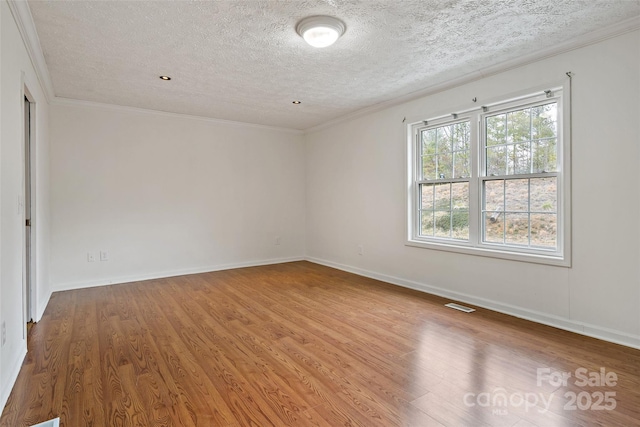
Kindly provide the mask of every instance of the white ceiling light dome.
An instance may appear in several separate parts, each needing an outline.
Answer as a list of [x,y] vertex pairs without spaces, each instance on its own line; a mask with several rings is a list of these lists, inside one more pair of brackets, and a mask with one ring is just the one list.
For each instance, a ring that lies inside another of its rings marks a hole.
[[303,19],[297,24],[296,29],[297,33],[310,45],[314,47],[321,48],[332,45],[344,33],[346,28],[344,23],[338,19],[330,16],[312,16]]

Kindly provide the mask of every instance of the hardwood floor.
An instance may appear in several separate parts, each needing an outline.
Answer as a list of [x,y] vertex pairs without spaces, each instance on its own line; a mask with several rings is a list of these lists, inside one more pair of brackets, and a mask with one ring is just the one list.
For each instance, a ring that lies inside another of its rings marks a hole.
[[[63,427],[90,426],[432,426],[640,426],[640,351],[585,337],[481,309],[468,315],[442,306],[450,301],[306,262],[297,262],[54,293],[42,320],[30,329],[28,354],[0,421],[0,427],[28,426],[59,416]],[[562,371],[571,374],[564,385],[558,380]],[[589,377],[593,384],[581,386],[582,377]]]

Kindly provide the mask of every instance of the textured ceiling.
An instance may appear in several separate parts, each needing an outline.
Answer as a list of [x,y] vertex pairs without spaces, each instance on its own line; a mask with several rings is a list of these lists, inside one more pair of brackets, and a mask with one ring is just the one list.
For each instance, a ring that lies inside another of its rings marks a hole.
[[[353,112],[439,84],[491,66],[542,50],[640,14],[640,1],[620,0],[473,0],[229,0],[207,1],[28,1],[53,84],[55,96],[295,129],[307,129]],[[295,32],[295,25],[302,18],[318,14],[334,15],[345,22],[347,31],[332,47],[321,49],[310,48]],[[158,75],[169,75],[174,79],[169,82],[160,81]],[[302,101],[302,105],[292,105],[293,99]]]

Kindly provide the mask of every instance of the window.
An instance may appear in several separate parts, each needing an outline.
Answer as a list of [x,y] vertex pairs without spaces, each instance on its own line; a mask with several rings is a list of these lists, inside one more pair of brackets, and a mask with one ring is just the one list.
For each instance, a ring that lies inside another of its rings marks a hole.
[[556,88],[512,100],[488,105],[468,111],[414,123],[408,126],[409,162],[409,213],[408,244],[511,259],[569,266],[569,148],[567,103],[563,98],[563,88]]
[[419,206],[420,216],[420,236],[447,238],[458,240],[469,240],[469,192],[470,166],[470,122],[466,120],[444,125],[427,128],[420,131],[420,163],[422,174],[418,187],[421,201]]

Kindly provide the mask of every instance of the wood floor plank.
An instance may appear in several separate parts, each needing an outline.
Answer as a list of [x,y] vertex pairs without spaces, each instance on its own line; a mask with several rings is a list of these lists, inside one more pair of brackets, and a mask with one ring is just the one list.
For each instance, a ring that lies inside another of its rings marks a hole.
[[[198,363],[198,353],[191,353],[185,350],[185,346],[181,344],[181,340],[164,317],[159,314],[163,311],[161,306],[155,304],[152,298],[141,292],[134,299],[141,312],[145,314],[144,319],[146,328],[144,332],[147,338],[147,350],[150,370],[154,373],[159,383],[164,383],[164,390],[160,390],[163,396],[163,400],[178,425],[189,425],[185,420],[190,420],[194,425],[198,425],[202,418],[212,421],[216,425],[224,426],[233,424],[235,419],[231,411],[220,394],[221,386],[221,379],[217,384],[212,383],[206,373],[207,364]],[[187,368],[183,369],[184,364]]]
[[[259,425],[288,425],[286,421],[278,417],[278,413],[289,414],[289,408],[279,405],[274,409],[270,404],[270,399],[265,400],[265,389],[253,385],[257,381],[262,381],[259,373],[252,364],[253,357],[250,353],[243,351],[233,339],[218,335],[212,336],[211,340],[203,339],[198,333],[195,325],[186,325],[185,312],[181,310],[165,313],[176,333],[175,341],[180,340],[183,346],[193,354],[204,356],[201,360],[201,366],[209,368],[209,378],[215,380],[223,380],[225,384],[224,395],[230,396],[227,404],[231,409],[242,415],[242,422]],[[174,359],[170,362],[178,372],[185,371],[185,367],[176,365],[182,360]],[[175,314],[181,311],[181,317]]]
[[[640,426],[640,351],[578,335],[482,309],[468,315],[444,307],[445,299],[306,262],[295,262],[54,293],[42,320],[28,330],[28,353],[0,420],[0,427],[24,427],[59,416],[63,427],[161,426],[172,427],[316,426],[411,427],[474,426],[511,427],[582,426]],[[576,369],[597,373],[603,368],[618,375],[616,385],[594,386],[576,384]],[[598,410],[584,405],[587,399],[596,399],[598,391],[612,393],[616,408]],[[565,385],[539,378],[539,368],[548,373],[572,373]],[[583,408],[567,409],[568,396],[581,396]]]

